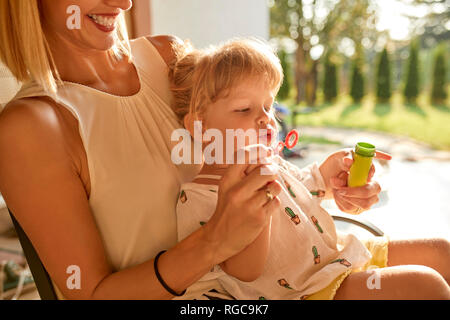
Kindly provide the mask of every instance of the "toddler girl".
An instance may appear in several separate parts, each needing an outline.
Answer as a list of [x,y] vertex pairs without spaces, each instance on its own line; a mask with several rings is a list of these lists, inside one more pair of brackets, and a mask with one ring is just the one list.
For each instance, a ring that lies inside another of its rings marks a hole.
[[[279,213],[272,215],[271,222],[251,244],[241,252],[216,266],[198,281],[196,288],[215,280],[221,285],[202,297],[211,298],[226,293],[231,299],[332,299],[343,280],[352,272],[366,270],[371,266],[387,267],[387,240],[384,236],[363,242],[351,234],[338,234],[332,218],[320,205],[325,193],[326,186],[316,162],[302,170],[276,155],[270,159],[277,169],[282,191],[278,196],[281,206]],[[253,130],[257,132],[258,142],[271,146],[275,145],[276,126],[272,105],[283,78],[282,70],[278,59],[270,47],[262,41],[251,39],[235,39],[218,46],[196,51],[186,43],[177,47],[178,56],[169,73],[174,99],[174,111],[194,138],[194,120],[201,121],[203,131],[213,129],[221,133],[224,139],[221,150],[216,150],[221,156],[227,153],[227,130]],[[204,143],[205,161],[201,171],[194,181],[182,185],[177,205],[178,239],[181,240],[208,222],[216,209],[219,181],[227,165],[209,161]],[[255,142],[245,136],[245,146]],[[267,191],[267,203],[274,199]],[[193,298],[188,289],[184,298]],[[240,137],[231,137],[236,141]]]

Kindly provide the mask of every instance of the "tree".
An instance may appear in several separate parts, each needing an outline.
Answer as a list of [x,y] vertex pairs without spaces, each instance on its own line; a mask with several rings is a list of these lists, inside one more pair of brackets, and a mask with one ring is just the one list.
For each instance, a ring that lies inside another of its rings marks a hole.
[[388,53],[385,47],[380,55],[377,67],[376,92],[377,100],[381,102],[385,102],[390,99],[391,95],[391,78],[390,63]]
[[408,102],[414,103],[419,93],[419,73],[418,50],[418,46],[416,42],[412,40],[410,47],[410,51],[409,58],[407,64],[406,77],[406,81],[404,89],[404,95]]
[[354,102],[359,103],[363,97],[365,93],[364,86],[364,78],[363,76],[361,63],[356,58],[353,62],[352,66],[351,83],[351,87],[350,94]]
[[413,33],[417,35],[421,35],[420,39],[422,48],[430,48],[434,47],[436,43],[444,42],[450,40],[450,30],[444,26],[447,24],[450,19],[450,10],[448,10],[450,2],[449,0],[401,0],[405,5],[405,7],[414,8],[418,9],[423,12],[429,12],[424,16],[411,15],[405,14],[405,15],[410,21]]
[[[359,43],[363,32],[370,27],[375,25],[375,11],[368,10],[371,0],[307,0],[272,0],[270,6],[270,37],[278,39],[290,38],[295,42],[296,48],[294,53],[295,63],[293,67],[296,93],[296,102],[306,101],[309,105],[315,103],[317,85],[318,81],[318,65],[321,54],[331,48],[337,48],[337,44],[345,37],[354,38],[354,43]],[[311,55],[313,51],[320,54]]]
[[446,87],[446,61],[445,57],[446,53],[445,49],[445,45],[440,45],[437,49],[435,53],[433,71],[432,95],[431,93],[432,102],[436,104],[442,103],[446,100],[447,96]]
[[287,58],[288,58],[286,51],[282,49],[278,51],[278,55],[283,71],[284,76],[283,78],[283,82],[278,93],[277,98],[277,99],[282,100],[288,99],[291,87],[290,80],[290,66]]
[[334,101],[337,96],[338,91],[337,90],[338,85],[337,74],[337,68],[336,64],[332,60],[332,56],[330,52],[326,54],[324,61],[324,73],[323,88],[324,98],[326,102],[330,102]]

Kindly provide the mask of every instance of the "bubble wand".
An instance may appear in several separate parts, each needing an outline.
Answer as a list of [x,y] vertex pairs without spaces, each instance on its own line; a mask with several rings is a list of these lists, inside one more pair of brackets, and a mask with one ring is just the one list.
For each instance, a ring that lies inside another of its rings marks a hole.
[[[297,130],[293,129],[286,135],[285,141],[279,141],[277,145],[274,147],[272,147],[274,151],[274,155],[276,155],[280,153],[283,149],[285,147],[289,149],[291,149],[295,147],[298,142],[299,138],[299,134]],[[287,186],[285,185],[284,181],[279,173],[277,174],[279,179],[285,189],[288,190]]]
[[298,143],[299,138],[299,134],[297,130],[293,129],[287,134],[284,143],[283,141],[279,141],[276,147],[274,147],[275,154],[277,154],[282,151],[284,147],[291,149]]

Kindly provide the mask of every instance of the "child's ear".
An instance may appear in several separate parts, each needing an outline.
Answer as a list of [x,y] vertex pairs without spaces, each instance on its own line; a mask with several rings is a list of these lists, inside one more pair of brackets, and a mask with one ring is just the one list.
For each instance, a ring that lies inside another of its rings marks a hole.
[[190,113],[189,113],[185,115],[183,119],[183,124],[186,130],[188,130],[192,137],[193,135],[193,122],[192,122]]
[[204,122],[201,118],[198,118],[194,117],[191,113],[189,113],[184,116],[183,121],[184,126],[189,132],[192,138],[193,136],[194,138],[194,121],[201,121],[202,123],[202,136],[206,129]]
[[186,114],[183,120],[184,126],[189,132],[192,138],[193,136],[194,138],[194,121],[191,113],[187,113],[189,114]]

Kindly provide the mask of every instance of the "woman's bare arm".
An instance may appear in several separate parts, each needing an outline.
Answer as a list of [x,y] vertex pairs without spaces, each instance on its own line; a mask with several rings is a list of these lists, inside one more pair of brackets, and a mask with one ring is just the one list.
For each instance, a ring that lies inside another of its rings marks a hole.
[[[152,260],[131,268],[114,273],[107,260],[105,251],[89,205],[85,187],[81,181],[77,162],[66,142],[67,134],[57,108],[46,102],[34,99],[27,99],[14,102],[7,106],[0,116],[0,189],[8,205],[32,242],[51,277],[66,298],[71,299],[165,299],[173,297],[159,283],[154,273]],[[215,264],[213,244],[205,240],[202,228],[190,236],[163,255],[159,262],[161,275],[174,290],[180,292],[200,278]],[[67,289],[66,282],[70,274],[66,274],[67,266],[78,265],[81,272],[81,289]],[[183,265],[183,272],[179,270],[179,265]]]

